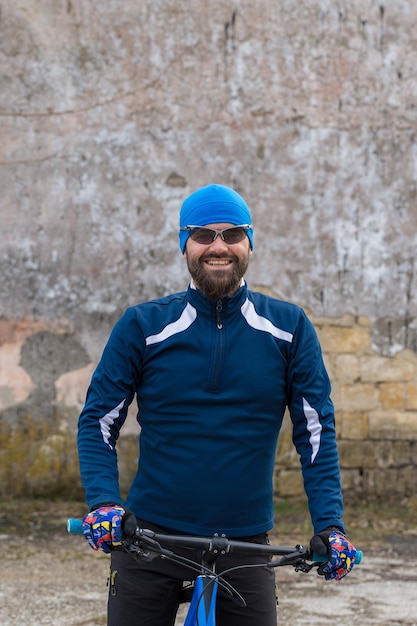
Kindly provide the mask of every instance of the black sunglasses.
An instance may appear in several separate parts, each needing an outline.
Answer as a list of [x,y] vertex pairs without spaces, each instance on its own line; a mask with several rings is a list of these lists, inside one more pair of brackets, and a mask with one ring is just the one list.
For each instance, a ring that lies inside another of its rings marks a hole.
[[236,244],[243,240],[246,235],[247,237],[247,231],[253,226],[250,224],[232,226],[219,230],[213,228],[190,225],[180,228],[180,231],[190,231],[190,239],[201,245],[208,245],[215,241],[219,234],[224,242],[231,245]]

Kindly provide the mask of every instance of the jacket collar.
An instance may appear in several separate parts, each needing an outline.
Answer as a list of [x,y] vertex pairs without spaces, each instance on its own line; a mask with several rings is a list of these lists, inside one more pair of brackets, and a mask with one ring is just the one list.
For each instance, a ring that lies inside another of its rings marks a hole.
[[[199,311],[215,315],[218,309],[219,301],[217,300],[210,300],[204,296],[200,290],[194,285],[192,280],[188,288],[187,297],[189,302]],[[237,292],[231,296],[226,296],[220,300],[223,315],[232,314],[234,311],[239,310],[243,303],[246,299],[248,290],[246,282],[243,278],[241,285]]]

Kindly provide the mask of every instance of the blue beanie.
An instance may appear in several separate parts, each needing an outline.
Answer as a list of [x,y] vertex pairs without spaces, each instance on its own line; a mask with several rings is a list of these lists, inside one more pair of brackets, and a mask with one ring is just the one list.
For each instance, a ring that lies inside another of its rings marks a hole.
[[[211,184],[197,190],[188,197],[183,203],[180,212],[180,227],[190,226],[188,225],[204,226],[208,224],[227,223],[239,225],[242,224],[251,224],[251,217],[250,210],[243,198],[235,191],[227,186],[215,184]],[[190,233],[186,231],[180,231],[179,236],[181,252],[184,252],[188,238]],[[247,231],[251,249],[253,249],[253,230],[252,228]]]

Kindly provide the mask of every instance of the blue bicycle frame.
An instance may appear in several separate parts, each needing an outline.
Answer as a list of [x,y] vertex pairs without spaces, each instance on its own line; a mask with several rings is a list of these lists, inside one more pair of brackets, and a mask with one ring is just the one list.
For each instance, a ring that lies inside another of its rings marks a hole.
[[215,614],[218,583],[215,576],[203,575],[199,575],[196,579],[193,595],[191,601],[184,625],[185,626],[216,626],[216,619]]

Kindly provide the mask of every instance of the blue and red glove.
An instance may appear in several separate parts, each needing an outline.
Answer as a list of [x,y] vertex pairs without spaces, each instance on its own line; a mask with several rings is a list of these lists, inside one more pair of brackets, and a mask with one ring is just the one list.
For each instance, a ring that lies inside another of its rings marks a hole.
[[352,543],[344,536],[342,532],[334,528],[329,528],[313,536],[310,542],[310,546],[313,552],[319,556],[324,557],[328,556],[328,562],[322,565],[318,569],[318,573],[324,576],[326,580],[340,580],[350,572],[354,566],[356,558],[356,550]]
[[126,514],[133,515],[122,507],[118,505],[103,505],[96,509],[91,511],[84,517],[82,527],[84,536],[91,547],[95,550],[101,549],[106,553],[110,553],[116,548],[122,545],[123,530],[122,525],[123,519]]

